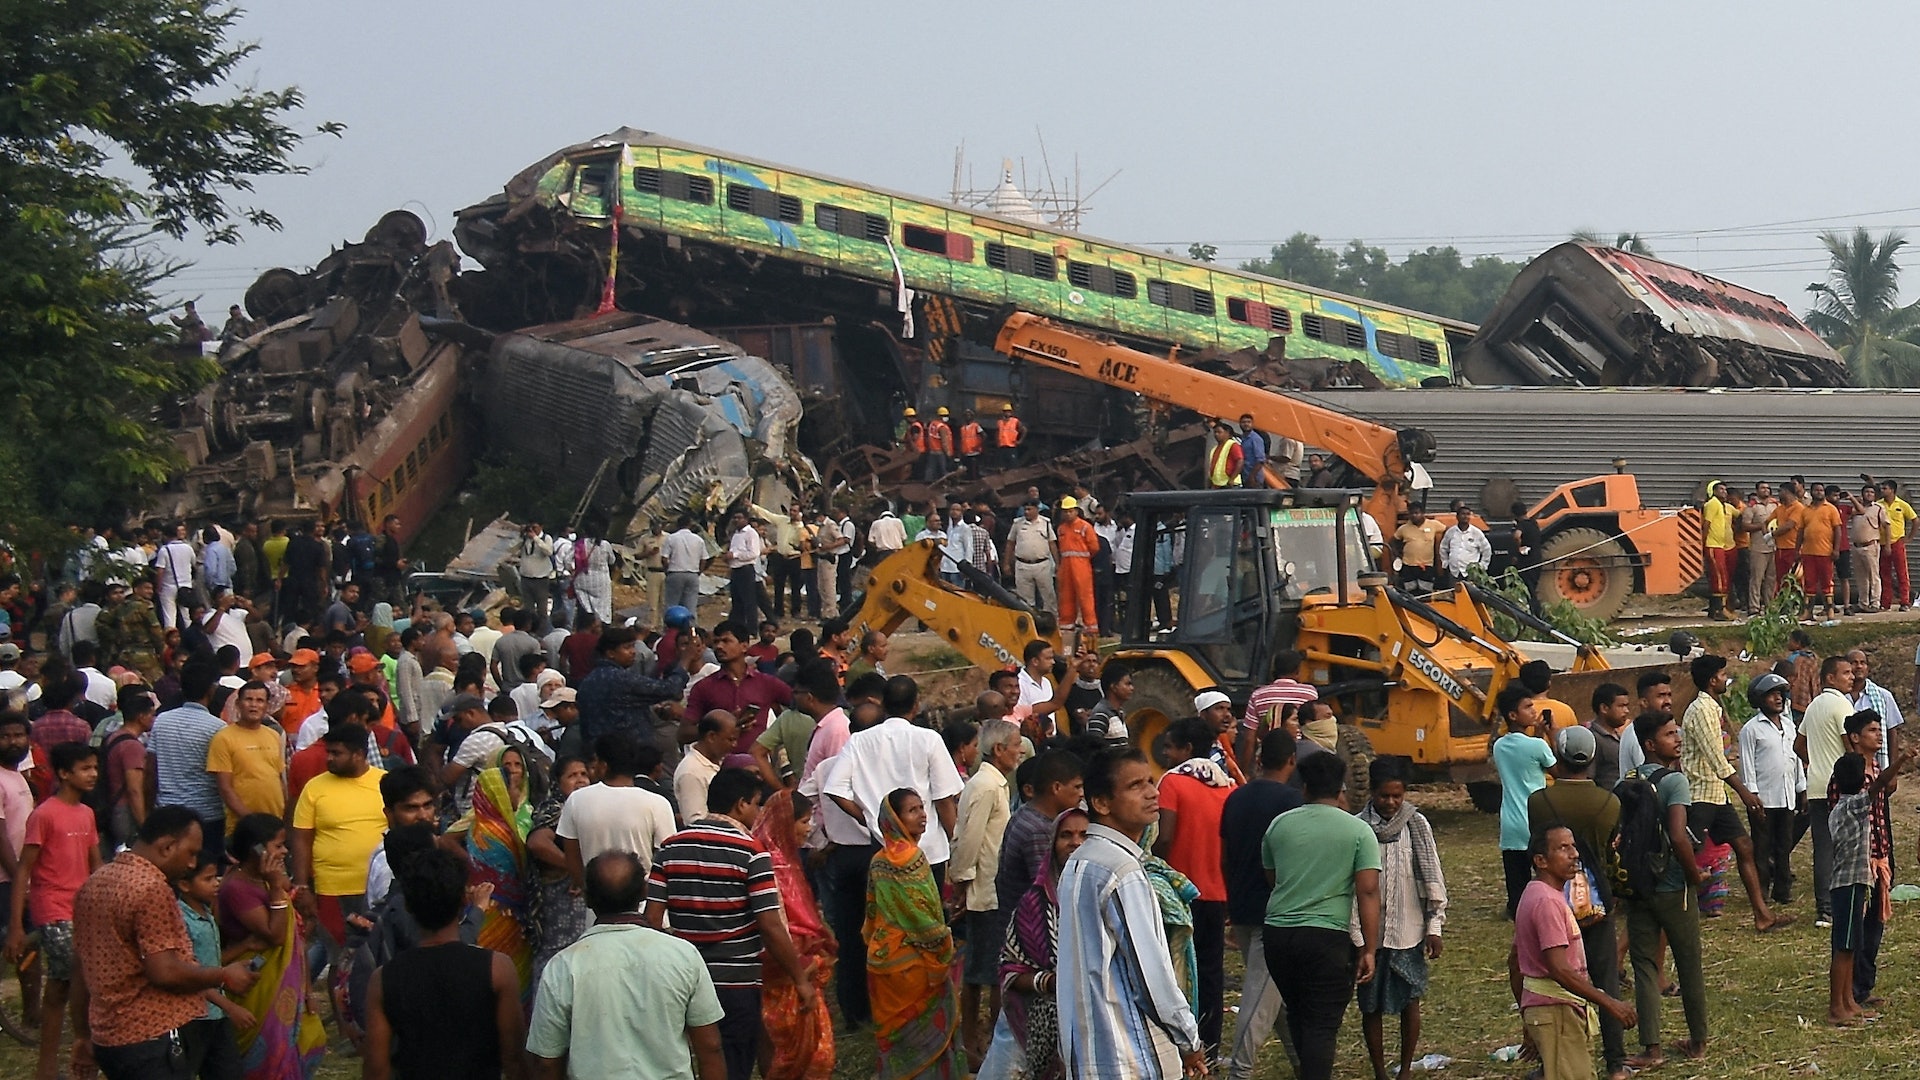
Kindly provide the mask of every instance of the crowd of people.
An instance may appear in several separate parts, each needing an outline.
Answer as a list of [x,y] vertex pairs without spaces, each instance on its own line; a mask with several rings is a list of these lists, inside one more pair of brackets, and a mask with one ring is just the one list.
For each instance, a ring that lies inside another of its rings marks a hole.
[[[840,560],[882,557],[918,536],[1033,595],[1094,630],[1116,605],[1111,563],[1132,557],[1132,521],[1081,491],[1050,506],[1034,494],[1003,529],[985,505],[874,516],[851,542],[843,520],[745,507],[715,536],[681,521],[634,548],[650,603],[631,619],[612,614],[613,546],[527,526],[518,538],[518,599],[500,610],[448,610],[408,592],[398,530],[256,527],[154,530],[146,545],[84,533],[75,557],[34,585],[38,610],[7,580],[0,677],[0,907],[27,1017],[41,1028],[38,1075],[186,1076],[304,1079],[329,1051],[360,1056],[364,1076],[829,1077],[850,1033],[870,1034],[878,1077],[1252,1076],[1276,1038],[1298,1077],[1332,1077],[1342,1024],[1355,1003],[1374,1076],[1407,1072],[1420,1054],[1422,999],[1443,946],[1449,902],[1441,849],[1396,760],[1375,760],[1286,650],[1245,704],[1204,688],[1149,762],[1127,731],[1133,672],[1086,646],[1065,657],[1038,639],[961,716],[936,723],[876,630],[856,638],[842,611]],[[1595,691],[1588,722],[1553,727],[1550,672],[1532,664],[1497,696],[1502,859],[1515,938],[1509,964],[1526,1045],[1548,1078],[1593,1075],[1592,1027],[1608,1077],[1704,1052],[1708,1033],[1698,901],[1738,872],[1761,934],[1792,924],[1794,847],[1812,831],[1815,917],[1832,935],[1831,1024],[1871,1020],[1892,874],[1888,797],[1909,757],[1887,749],[1902,712],[1859,652],[1820,660],[1800,632],[1789,655],[1746,687],[1750,711],[1728,714],[1726,660],[1695,656],[1681,713],[1664,669]],[[700,623],[699,577],[724,558],[727,617]],[[1659,1012],[1668,990],[1680,997],[1688,1037],[1665,1039]],[[1243,965],[1237,1011],[1228,1008],[1227,948]],[[821,620],[782,632],[783,600]],[[1434,537],[1435,576],[1451,572],[1444,533]]]

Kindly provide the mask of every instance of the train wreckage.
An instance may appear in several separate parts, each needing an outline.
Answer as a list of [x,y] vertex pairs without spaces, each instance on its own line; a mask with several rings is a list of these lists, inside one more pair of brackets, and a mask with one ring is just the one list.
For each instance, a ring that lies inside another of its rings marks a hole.
[[[510,452],[584,498],[582,504],[616,538],[682,510],[708,512],[746,495],[775,506],[816,486],[921,498],[940,490],[1007,500],[1099,469],[1122,490],[1194,485],[1206,442],[1195,415],[1152,409],[1132,395],[1015,362],[973,339],[968,330],[1011,303],[1251,384],[1283,391],[1326,391],[1472,385],[1826,387],[1845,384],[1844,365],[1781,301],[1669,264],[1593,245],[1563,244],[1531,263],[1481,328],[1065,231],[1005,200],[990,209],[950,206],[623,129],[551,154],[511,179],[500,194],[458,212],[454,242],[431,243],[419,217],[396,210],[304,274],[279,268],[262,275],[245,298],[259,329],[221,349],[222,377],[168,418],[186,465],[155,509],[166,516],[341,517],[375,523],[391,512],[411,534],[462,481],[475,454]],[[1011,402],[1033,433],[1026,466],[933,484],[912,476],[912,452],[898,447],[894,426],[905,405],[993,415]],[[1618,457],[1618,448],[1594,446],[1595,462]]]

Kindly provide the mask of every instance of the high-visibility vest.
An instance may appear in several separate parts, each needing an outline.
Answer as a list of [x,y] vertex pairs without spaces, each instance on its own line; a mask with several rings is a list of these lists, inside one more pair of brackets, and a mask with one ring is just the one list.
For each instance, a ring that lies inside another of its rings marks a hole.
[[969,422],[961,426],[959,433],[959,443],[962,456],[971,456],[981,454],[984,445],[983,428],[978,422]]
[[1217,442],[1210,452],[1208,473],[1209,487],[1222,488],[1241,485],[1241,479],[1237,471],[1231,468],[1230,459],[1237,446],[1233,440]]
[[930,451],[952,457],[954,446],[952,429],[946,421],[935,419],[929,426],[928,432],[929,436],[928,447]]
[[909,422],[907,429],[907,441],[910,448],[919,453],[925,453],[927,448],[926,431],[925,426],[917,420]]
[[1021,428],[1020,422],[1015,416],[1006,415],[999,420],[997,428],[997,443],[1000,448],[1012,448],[1018,445]]

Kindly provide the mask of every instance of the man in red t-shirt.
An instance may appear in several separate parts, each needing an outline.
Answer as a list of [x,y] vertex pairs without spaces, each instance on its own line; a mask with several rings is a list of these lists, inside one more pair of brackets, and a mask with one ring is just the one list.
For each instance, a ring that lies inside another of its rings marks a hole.
[[1219,1047],[1223,1024],[1224,965],[1227,899],[1222,857],[1221,818],[1226,800],[1236,785],[1231,776],[1207,755],[1219,736],[1213,724],[1195,717],[1179,721],[1168,730],[1168,755],[1176,764],[1160,779],[1158,832],[1152,851],[1190,879],[1200,893],[1192,905],[1199,1002],[1198,1019],[1202,1043],[1211,1048]]

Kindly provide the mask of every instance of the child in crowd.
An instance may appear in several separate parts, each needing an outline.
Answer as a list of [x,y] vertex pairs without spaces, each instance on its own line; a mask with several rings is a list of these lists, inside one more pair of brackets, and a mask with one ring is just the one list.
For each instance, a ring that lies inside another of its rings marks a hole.
[[1897,776],[1920,752],[1910,748],[1868,783],[1867,759],[1855,751],[1843,755],[1835,762],[1832,777],[1834,799],[1830,815],[1834,865],[1831,892],[1833,902],[1832,951],[1828,1024],[1849,1028],[1879,1016],[1856,1000],[1856,965],[1875,966],[1883,923],[1873,905],[1885,894],[1877,888],[1870,862],[1870,821],[1875,803],[1897,791]]
[[[1428,962],[1439,957],[1447,904],[1446,887],[1431,826],[1414,805],[1406,800],[1406,784],[1397,762],[1381,758],[1370,769],[1370,800],[1357,816],[1373,830],[1380,847],[1381,940],[1374,979],[1359,986],[1357,999],[1362,1017],[1363,1031],[1376,1080],[1409,1073],[1421,1029],[1421,1001],[1428,984]],[[1396,1012],[1400,1018],[1399,1065],[1394,1073],[1387,1071],[1384,1046],[1384,1016]],[[1364,944],[1356,912],[1350,934]]]
[[[203,1017],[189,1022],[182,1034],[191,1046],[205,1047],[200,1080],[240,1080],[244,1073],[235,1033],[235,1025],[250,1028],[257,1022],[251,1014],[225,997],[217,988],[204,991],[207,1006]],[[180,908],[193,948],[195,963],[208,968],[224,967],[216,906],[220,886],[219,865],[213,854],[202,848],[194,873],[175,883]]]
[[[76,966],[72,924],[74,896],[101,860],[95,814],[82,800],[98,783],[98,750],[81,741],[55,744],[48,757],[59,786],[54,795],[35,808],[27,819],[25,840],[20,852],[11,906],[7,956],[17,964],[28,949],[26,930],[28,915],[39,936],[39,950],[46,966],[37,1076],[50,1079],[56,1075],[62,1023]],[[80,1058],[89,1039],[82,993],[74,1003],[74,1072],[83,1073]]]

